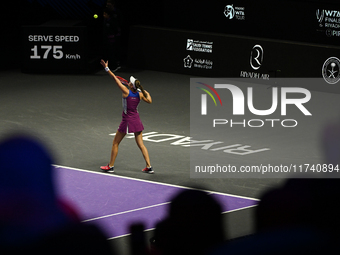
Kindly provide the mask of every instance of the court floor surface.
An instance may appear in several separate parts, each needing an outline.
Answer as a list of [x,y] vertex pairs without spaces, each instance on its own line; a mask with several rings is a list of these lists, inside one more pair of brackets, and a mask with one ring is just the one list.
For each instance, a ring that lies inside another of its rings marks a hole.
[[[155,223],[165,217],[170,198],[183,189],[198,188],[205,190],[221,202],[226,220],[226,231],[229,238],[250,234],[254,231],[253,213],[262,193],[268,189],[282,184],[286,180],[279,178],[190,178],[190,149],[175,142],[190,136],[190,76],[144,70],[122,70],[116,74],[126,78],[133,75],[141,81],[147,91],[152,95],[153,102],[150,106],[142,102],[138,109],[144,125],[145,144],[148,149],[155,174],[146,174],[141,171],[145,166],[142,155],[137,147],[132,135],[127,135],[121,143],[113,174],[102,173],[99,167],[108,163],[113,138],[121,119],[122,105],[120,92],[111,78],[103,71],[88,75],[34,74],[25,74],[17,70],[0,71],[0,102],[1,106],[0,119],[0,136],[3,137],[12,132],[23,131],[33,134],[42,139],[54,155],[59,193],[73,201],[82,213],[84,224],[91,222],[103,227],[111,243],[124,253],[128,250],[128,224],[139,220],[144,221],[148,229],[147,234],[151,235]],[[281,164],[300,162],[322,162],[323,154],[320,144],[320,134],[327,123],[338,120],[340,105],[339,94],[334,94],[312,91],[312,99],[307,108],[314,114],[311,118],[304,120],[298,128],[287,131],[286,129],[236,132],[225,138],[227,142],[250,145],[255,148],[266,147],[271,151],[242,157],[227,155],[234,162],[251,164],[267,160]],[[263,87],[263,91],[267,91],[267,87]]]

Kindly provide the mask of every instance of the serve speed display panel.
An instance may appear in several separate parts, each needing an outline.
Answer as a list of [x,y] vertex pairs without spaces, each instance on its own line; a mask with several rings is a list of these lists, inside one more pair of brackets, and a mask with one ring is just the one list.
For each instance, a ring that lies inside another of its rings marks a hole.
[[21,68],[23,72],[53,72],[64,71],[68,72],[85,70],[87,61],[87,28],[84,26],[73,26],[71,22],[67,25],[63,24],[59,26],[55,25],[51,26],[46,25],[36,26],[26,26],[22,27],[22,50]]

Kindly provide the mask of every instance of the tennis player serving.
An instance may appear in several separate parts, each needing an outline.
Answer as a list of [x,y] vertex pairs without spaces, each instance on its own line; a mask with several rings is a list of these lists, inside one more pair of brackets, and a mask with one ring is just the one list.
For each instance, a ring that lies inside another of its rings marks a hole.
[[141,99],[146,102],[150,104],[152,103],[152,99],[149,93],[141,87],[140,81],[136,79],[132,76],[130,78],[130,82],[128,82],[124,79],[116,75],[109,69],[108,65],[108,61],[101,60],[101,64],[105,69],[105,70],[115,81],[118,87],[122,93],[123,103],[123,107],[122,120],[114,138],[111,153],[110,163],[106,166],[101,166],[101,169],[107,172],[114,173],[114,165],[118,152],[118,148],[120,143],[127,133],[134,133],[136,142],[142,153],[146,163],[146,167],[142,171],[150,174],[154,173],[151,166],[148,151],[143,142],[142,133],[144,129],[143,125],[140,119],[138,111],[138,106]]

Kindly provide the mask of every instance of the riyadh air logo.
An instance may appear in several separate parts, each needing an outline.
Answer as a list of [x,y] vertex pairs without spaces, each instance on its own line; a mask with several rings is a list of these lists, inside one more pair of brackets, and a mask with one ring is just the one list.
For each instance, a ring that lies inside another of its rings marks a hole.
[[324,63],[322,69],[322,74],[325,81],[330,84],[336,84],[340,79],[340,61],[338,58],[334,57],[329,57]]
[[251,52],[250,59],[250,64],[251,66],[254,70],[258,70],[261,66],[263,61],[264,51],[261,45],[255,45],[252,50]]
[[233,19],[235,15],[235,11],[233,5],[228,5],[225,7],[224,14],[225,16],[230,19]]
[[[204,88],[198,87],[197,88],[202,90],[207,93],[201,95],[201,115],[207,115],[207,95],[208,94],[211,97],[214,102],[215,106],[217,106],[217,102],[216,102],[215,98],[210,91]],[[222,102],[220,97],[216,90],[211,86],[207,84],[199,82],[196,83],[198,83],[205,86],[207,88],[211,90],[217,97],[219,101],[221,106],[222,106]]]

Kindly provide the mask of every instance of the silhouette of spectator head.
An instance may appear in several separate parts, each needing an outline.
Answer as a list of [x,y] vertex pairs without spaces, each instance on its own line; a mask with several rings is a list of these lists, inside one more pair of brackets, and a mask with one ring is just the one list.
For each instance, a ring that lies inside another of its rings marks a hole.
[[166,254],[203,254],[211,249],[225,240],[224,233],[221,205],[210,195],[203,191],[197,190],[186,190],[181,192],[173,198],[169,209],[168,218],[162,222],[160,222],[156,228],[154,241],[155,246]]
[[255,220],[257,231],[268,231],[278,229],[289,228],[299,226],[304,226],[312,224],[309,218],[313,205],[313,199],[312,194],[313,184],[311,180],[299,178],[301,179],[289,179],[283,187],[275,188],[267,190],[262,196],[255,212]]
[[49,232],[56,228],[61,227],[69,221],[61,202],[57,197],[53,182],[52,161],[52,157],[42,145],[36,140],[28,136],[20,135],[16,135],[3,140],[0,144],[0,227],[0,243],[10,244],[22,242],[36,239],[44,234]]

